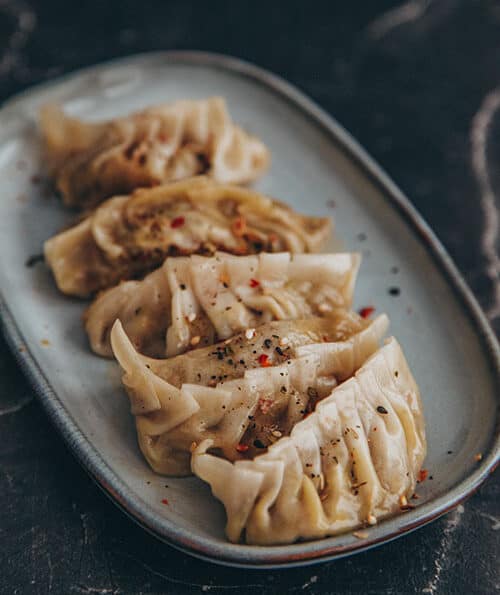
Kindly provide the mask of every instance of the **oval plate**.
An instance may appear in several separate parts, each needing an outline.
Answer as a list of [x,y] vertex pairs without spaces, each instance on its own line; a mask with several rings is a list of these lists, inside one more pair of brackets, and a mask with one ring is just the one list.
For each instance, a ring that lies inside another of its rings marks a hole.
[[[194,52],[170,52],[138,56],[87,69],[50,84],[39,86],[9,101],[0,112],[0,170],[4,187],[0,204],[0,286],[2,290],[1,312],[7,338],[49,415],[80,462],[100,486],[130,517],[162,540],[189,553],[214,562],[251,567],[289,566],[323,561],[360,551],[400,536],[440,516],[471,494],[494,468],[499,459],[498,408],[500,355],[498,344],[482,312],[439,241],[391,180],[337,123],[296,89],[269,73],[233,58]],[[425,465],[433,479],[420,484],[418,507],[369,529],[367,539],[360,540],[349,534],[286,546],[262,547],[229,544],[224,537],[224,512],[205,485],[196,479],[164,479],[151,472],[137,449],[133,423],[115,364],[90,354],[81,325],[82,302],[62,298],[43,264],[26,269],[25,262],[31,255],[42,252],[42,243],[70,218],[55,198],[46,196],[36,177],[43,171],[37,140],[36,116],[39,106],[48,101],[61,101],[71,113],[94,119],[123,114],[146,105],[183,98],[200,98],[216,94],[226,97],[234,120],[269,144],[273,158],[272,168],[256,187],[312,215],[335,214],[336,230],[346,249],[363,251],[364,259],[356,293],[357,306],[372,305],[390,315],[393,331],[402,345],[422,391],[428,436],[428,455]],[[396,297],[389,290],[395,286],[401,291]],[[475,460],[476,452],[483,454],[481,462]]]

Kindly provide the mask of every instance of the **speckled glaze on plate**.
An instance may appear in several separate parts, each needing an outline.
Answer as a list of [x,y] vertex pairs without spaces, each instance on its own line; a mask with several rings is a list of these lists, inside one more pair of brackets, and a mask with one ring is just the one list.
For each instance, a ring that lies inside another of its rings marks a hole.
[[[31,90],[9,101],[0,112],[0,167],[3,189],[0,205],[0,261],[1,315],[7,339],[53,422],[86,470],[121,509],[147,530],[173,546],[212,562],[250,567],[290,566],[324,561],[361,551],[395,538],[444,514],[473,492],[497,465],[500,449],[498,410],[500,366],[499,346],[481,310],[438,240],[390,179],[335,121],[294,88],[275,76],[233,58],[194,52],[168,52],[134,57],[94,67]],[[199,98],[216,94],[225,96],[234,119],[269,144],[274,159],[270,170],[256,187],[288,202],[297,209],[315,215],[334,214],[338,235],[346,249],[363,251],[364,259],[356,292],[356,307],[371,305],[390,314],[392,331],[400,340],[422,392],[427,423],[428,455],[425,465],[432,477],[419,486],[418,507],[367,530],[368,538],[360,540],[350,534],[287,546],[261,547],[229,544],[224,536],[224,512],[205,485],[196,479],[163,478],[152,474],[139,452],[126,397],[121,390],[117,365],[90,354],[79,318],[85,304],[59,296],[43,263],[27,269],[25,260],[41,251],[43,241],[68,221],[71,215],[36,182],[43,169],[37,142],[36,113],[42,102],[62,101],[70,112],[93,120],[121,114],[149,104],[186,97]]]

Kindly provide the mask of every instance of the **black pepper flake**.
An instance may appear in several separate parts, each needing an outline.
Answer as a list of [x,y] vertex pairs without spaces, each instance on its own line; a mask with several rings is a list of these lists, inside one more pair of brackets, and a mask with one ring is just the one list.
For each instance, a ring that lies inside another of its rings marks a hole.
[[262,441],[258,439],[257,439],[255,440],[254,440],[253,444],[255,448],[263,449],[266,448],[266,447]]
[[186,290],[186,285],[184,284],[180,284],[180,289],[182,290]]
[[452,450],[448,450],[447,453],[447,454],[451,455],[449,454],[452,454],[453,451]]
[[224,358],[224,353],[222,351],[218,351],[220,352],[217,352],[217,357],[219,360],[223,360]]
[[287,391],[286,387],[284,386],[282,386],[280,390],[281,390],[282,393],[286,393]]
[[264,342],[264,346],[269,349],[272,345],[272,343],[271,339],[265,339]]
[[388,289],[388,291],[389,295],[394,296],[399,296],[401,292],[400,288],[398,287],[392,287]]
[[245,364],[245,361],[242,359],[240,359],[239,362],[242,366],[243,365]]
[[394,374],[395,377],[398,377],[399,376],[399,372],[397,371],[395,371]]
[[43,254],[38,254],[30,256],[26,261],[25,264],[26,267],[30,268],[39,263],[44,262],[44,254],[42,253]]
[[281,348],[278,345],[275,349],[278,354],[278,355],[283,356],[283,352]]
[[388,414],[388,412],[386,408],[382,406],[377,406],[377,411],[381,414]]
[[279,336],[274,334],[271,336],[276,339],[279,339]]

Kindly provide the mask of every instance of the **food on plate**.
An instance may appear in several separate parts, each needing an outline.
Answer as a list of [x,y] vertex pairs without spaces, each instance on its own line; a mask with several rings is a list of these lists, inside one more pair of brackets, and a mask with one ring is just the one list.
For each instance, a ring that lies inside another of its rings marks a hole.
[[316,316],[332,316],[338,308],[350,308],[360,259],[360,255],[347,253],[331,254],[316,254],[264,253],[248,256],[233,256],[222,252],[210,257],[198,256],[167,258],[162,266],[139,281],[127,281],[100,294],[87,311],[85,317],[86,328],[92,349],[102,356],[112,356],[109,334],[115,321],[119,318],[129,338],[139,352],[154,357],[169,357],[228,338],[242,331],[273,320],[298,319]]
[[292,543],[299,539],[315,539],[351,530],[363,525],[372,525],[382,518],[408,508],[426,452],[424,422],[419,391],[398,343],[392,338],[366,361],[354,376],[333,389],[331,395],[319,402],[312,414],[295,425],[288,436],[281,437],[262,454],[249,460],[228,461],[220,457],[213,438],[207,438],[193,452],[192,469],[195,474],[210,484],[213,493],[224,504],[227,515],[226,534],[231,541],[239,542],[243,537],[247,543],[260,545]]
[[127,194],[139,187],[149,187],[202,174],[206,174],[219,182],[236,184],[250,182],[258,178],[269,165],[269,152],[265,145],[233,123],[223,98],[218,97],[199,100],[184,100],[152,107],[129,115],[104,122],[91,123],[67,116],[58,105],[48,105],[41,109],[40,123],[50,173],[65,203],[71,206],[89,208],[114,195]]
[[44,249],[46,261],[52,270],[59,289],[65,294],[85,297],[116,284],[121,280],[140,277],[161,265],[166,257],[196,254],[214,254],[217,250],[242,255],[262,252],[317,252],[329,235],[330,219],[301,215],[281,203],[248,189],[219,183],[202,176],[150,189],[137,190],[130,196],[119,196],[109,199],[76,225],[46,241]]
[[172,358],[159,360],[146,357],[135,350],[119,321],[115,323],[111,335],[113,353],[124,371],[123,382],[130,398],[131,412],[135,416],[139,445],[148,462],[156,472],[171,475],[185,475],[190,473],[191,450],[203,440],[209,438],[211,447],[229,460],[251,456],[265,449],[279,437],[289,433],[294,425],[312,409],[317,401],[329,394],[335,385],[352,375],[377,347],[388,326],[388,319],[384,314],[371,321],[347,312],[345,317],[270,322],[244,332],[215,345],[194,350]]

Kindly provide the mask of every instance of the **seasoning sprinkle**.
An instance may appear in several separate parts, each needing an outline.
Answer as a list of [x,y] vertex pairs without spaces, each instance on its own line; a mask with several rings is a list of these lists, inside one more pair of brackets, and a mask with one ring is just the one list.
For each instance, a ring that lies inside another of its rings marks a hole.
[[419,472],[417,481],[420,483],[426,480],[428,476],[428,470],[426,469],[421,469]]
[[249,445],[243,444],[240,443],[235,447],[237,452],[241,453],[246,452],[249,450]]
[[269,360],[269,356],[266,354],[261,354],[258,359],[258,361],[261,367],[267,367],[271,366],[271,362]]
[[171,222],[171,228],[178,228],[184,225],[185,221],[185,218],[182,216],[181,216],[174,218]]
[[381,406],[377,406],[377,411],[381,414],[388,414],[387,408],[386,410],[385,407]]
[[476,462],[477,461],[478,462],[482,460],[482,453],[477,453],[474,458]]
[[376,309],[372,306],[368,306],[361,308],[359,311],[359,315],[363,318],[365,319],[370,317],[371,315],[375,310]]
[[253,278],[251,278],[249,283],[250,287],[254,288],[259,286],[260,284],[261,283],[257,280]]
[[167,498],[163,498],[161,501],[161,503],[165,505],[169,505],[169,502]]

